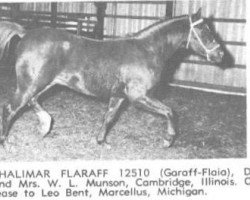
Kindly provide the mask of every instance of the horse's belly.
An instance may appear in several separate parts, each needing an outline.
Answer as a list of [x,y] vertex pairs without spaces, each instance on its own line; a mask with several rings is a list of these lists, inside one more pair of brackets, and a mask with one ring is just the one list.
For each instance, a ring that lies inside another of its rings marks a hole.
[[96,96],[104,97],[108,97],[110,96],[110,92],[112,87],[114,83],[113,79],[109,77],[103,76],[99,76],[95,74],[96,75],[89,75],[85,77],[86,83],[86,88],[96,94]]
[[66,71],[59,74],[54,81],[54,83],[67,86],[68,87],[78,92],[88,95],[93,96],[97,96],[94,92],[90,91],[86,86],[86,80],[85,82],[84,77],[81,73],[69,72]]

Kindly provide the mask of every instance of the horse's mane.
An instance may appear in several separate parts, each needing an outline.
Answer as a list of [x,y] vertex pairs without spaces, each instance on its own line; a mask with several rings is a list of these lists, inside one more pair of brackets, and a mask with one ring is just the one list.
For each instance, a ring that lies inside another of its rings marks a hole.
[[155,27],[155,30],[151,32],[157,31],[157,27],[161,27],[162,24],[166,24],[170,23],[169,24],[177,20],[182,19],[187,17],[189,15],[180,15],[182,16],[178,16],[173,18],[163,18],[158,21],[157,22],[152,24],[137,32],[132,34],[131,36],[134,37],[139,37],[143,35],[145,33],[151,30]]

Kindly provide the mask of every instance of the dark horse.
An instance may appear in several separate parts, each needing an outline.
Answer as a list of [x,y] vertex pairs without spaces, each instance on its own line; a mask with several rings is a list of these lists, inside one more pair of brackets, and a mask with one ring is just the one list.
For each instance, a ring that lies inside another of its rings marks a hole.
[[110,95],[108,109],[104,117],[104,121],[100,131],[97,136],[97,141],[99,144],[105,142],[106,135],[118,112],[122,104],[126,99],[137,107],[160,115],[166,118],[168,127],[164,139],[165,146],[170,146],[176,134],[173,121],[173,114],[171,109],[159,101],[148,97],[148,92],[159,82],[161,74],[167,60],[180,48],[190,48],[196,53],[214,62],[221,62],[223,55],[220,45],[216,41],[207,25],[201,17],[201,9],[196,14],[174,18],[170,20],[161,21],[145,29],[132,37],[115,40],[111,40],[101,41],[77,37],[61,30],[49,29],[38,29],[29,31],[21,40],[17,48],[17,60],[15,65],[17,77],[17,85],[16,90],[9,103],[3,107],[2,122],[3,128],[0,136],[2,143],[8,135],[14,117],[21,108],[28,104],[35,111],[40,122],[40,133],[44,136],[50,132],[52,118],[39,104],[37,100],[40,95],[53,86],[57,84],[63,85],[83,94],[98,97],[105,95]]

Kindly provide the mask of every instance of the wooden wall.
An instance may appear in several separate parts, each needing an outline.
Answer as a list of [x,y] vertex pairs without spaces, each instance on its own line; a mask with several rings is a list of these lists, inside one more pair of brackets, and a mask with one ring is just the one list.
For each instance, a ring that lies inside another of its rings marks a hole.
[[166,2],[162,1],[163,2],[147,2],[122,2],[108,3],[106,13],[105,24],[105,28],[104,32],[107,37],[118,37],[128,35],[135,33],[157,21],[161,18],[165,17],[166,11]]
[[[2,4],[0,2],[0,20],[14,21],[22,25],[26,28],[29,29],[41,27],[54,27],[64,29],[76,34],[83,35],[89,37],[94,37],[93,34],[95,26],[98,23],[96,15],[96,7],[94,3],[80,2],[31,2],[29,3],[14,3],[10,4],[6,3]],[[82,33],[84,34],[79,33],[79,29]]]

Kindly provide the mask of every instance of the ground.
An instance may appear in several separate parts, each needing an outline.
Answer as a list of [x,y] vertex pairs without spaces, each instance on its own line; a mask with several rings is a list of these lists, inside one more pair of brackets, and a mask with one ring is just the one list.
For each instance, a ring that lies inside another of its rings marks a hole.
[[[95,144],[95,137],[102,124],[102,119],[107,107],[107,102],[91,99],[61,87],[57,87],[47,94],[43,101],[43,107],[53,116],[54,120],[53,128],[50,134],[45,138],[41,138],[37,130],[38,120],[32,110],[26,110],[15,122],[10,132],[9,141],[5,147],[0,146],[0,161],[45,161],[58,160],[63,161],[76,159],[81,160],[144,159],[198,159],[221,158],[242,158],[246,157],[246,97],[215,94],[177,88],[168,88],[167,94],[162,102],[173,108],[178,118],[178,135],[172,147],[166,149],[163,145],[163,136],[166,130],[166,124],[164,119],[146,112],[138,110],[131,106],[124,110],[117,122],[110,132],[107,139],[111,145],[111,149]],[[0,69],[0,108],[6,102],[8,97],[15,87],[15,80],[14,76],[8,76],[4,71]]]

